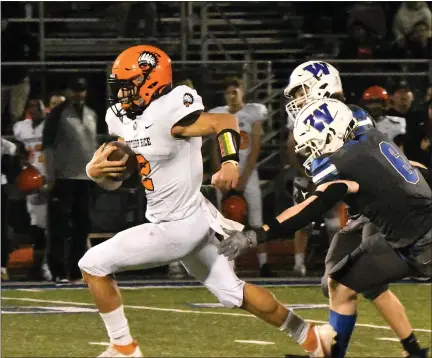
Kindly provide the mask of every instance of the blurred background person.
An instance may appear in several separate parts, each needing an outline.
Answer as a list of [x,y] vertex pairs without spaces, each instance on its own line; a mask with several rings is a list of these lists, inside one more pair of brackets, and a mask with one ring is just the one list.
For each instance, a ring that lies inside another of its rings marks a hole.
[[389,96],[387,92],[383,87],[377,86],[371,86],[364,91],[360,105],[365,108],[374,120],[379,131],[387,135],[389,140],[393,141],[398,146],[403,149],[406,130],[406,121],[404,117],[391,115],[388,114],[389,104]]
[[7,164],[8,160],[5,156],[15,156],[17,153],[17,145],[14,143],[7,140],[2,137],[1,140],[1,156],[2,158],[1,163],[2,167],[1,180],[1,280],[8,280],[9,278],[7,268],[10,249],[9,245],[8,228],[8,209],[9,205],[8,194],[6,187],[8,183],[7,176],[9,168]]
[[[22,166],[32,165],[41,175],[45,177],[46,173],[44,156],[42,150],[42,139],[45,121],[46,112],[43,103],[40,99],[31,99],[28,103],[25,118],[24,120],[16,122],[13,127],[13,132],[15,139],[24,145],[26,153],[26,157]],[[47,239],[46,235],[47,219],[47,193],[43,191],[38,192],[27,195],[26,200],[27,208],[30,218],[30,234],[33,245],[33,267],[30,272],[29,278],[38,281],[51,281],[52,276],[47,264]]]
[[430,37],[430,32],[432,28],[432,20],[431,11],[428,6],[427,2],[417,1],[404,1],[400,6],[394,18],[393,23],[393,32],[395,39],[399,46],[404,47],[407,36],[412,32],[414,27],[417,23],[421,22],[425,23]]
[[[262,125],[267,119],[268,114],[267,109],[264,105],[256,103],[244,103],[244,86],[242,80],[236,77],[224,79],[224,92],[226,105],[211,109],[208,113],[229,113],[235,115],[239,124],[241,138],[240,149],[240,176],[238,184],[234,191],[242,193],[248,204],[248,224],[252,227],[259,227],[263,224],[262,209],[262,198],[258,173],[256,166],[260,151],[261,143],[261,139],[263,132]],[[265,277],[274,276],[268,261],[268,257],[265,245],[260,245],[258,249],[257,257],[260,270],[260,276]],[[219,169],[219,161],[215,144],[213,153],[214,173]],[[223,198],[223,194],[219,192],[218,196],[219,206]]]
[[50,191],[48,207],[50,244],[49,265],[54,278],[60,281],[75,280],[81,279],[81,274],[77,264],[79,260],[85,253],[87,238],[91,228],[89,209],[92,183],[87,176],[85,168],[86,163],[90,161],[97,146],[97,117],[94,111],[85,104],[87,93],[87,81],[83,78],[74,78],[67,88],[67,100],[53,108],[47,117],[43,134],[43,148],[46,164],[46,190]]
[[[26,23],[10,23],[6,18],[13,17],[24,17],[25,13],[24,4],[19,2],[10,2],[6,3],[2,3],[2,30],[1,37],[2,43],[1,62],[28,61],[36,60],[38,52],[38,41],[30,32]],[[12,124],[19,119],[23,114],[30,91],[29,66],[2,66],[1,75],[1,104],[2,126],[2,133],[6,134],[10,134],[12,130]]]

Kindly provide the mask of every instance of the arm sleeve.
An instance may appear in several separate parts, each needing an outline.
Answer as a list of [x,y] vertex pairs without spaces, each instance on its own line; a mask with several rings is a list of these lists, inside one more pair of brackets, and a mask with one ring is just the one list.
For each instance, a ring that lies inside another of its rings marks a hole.
[[269,228],[269,231],[260,230],[259,243],[283,237],[288,237],[295,233],[298,230],[304,227],[314,220],[320,218],[322,214],[326,212],[336,205],[338,202],[343,201],[348,191],[348,186],[344,183],[339,182],[330,184],[323,192],[314,192],[312,195],[318,196],[316,198],[295,215],[280,223],[277,219],[272,220],[272,222],[268,224]]

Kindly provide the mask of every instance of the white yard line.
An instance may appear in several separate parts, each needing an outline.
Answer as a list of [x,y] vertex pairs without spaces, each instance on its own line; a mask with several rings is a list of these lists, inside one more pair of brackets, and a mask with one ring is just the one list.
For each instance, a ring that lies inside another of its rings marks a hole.
[[269,345],[276,344],[273,342],[266,341],[248,340],[235,340],[235,342],[240,343],[252,344],[263,345]]
[[380,338],[375,338],[376,340],[385,341],[399,342],[400,340],[398,338],[390,337],[378,337]]
[[88,342],[88,344],[93,345],[109,346],[112,345],[108,342]]
[[[144,306],[126,305],[123,307],[132,309],[145,310],[168,312],[185,313],[199,314],[210,315],[223,315],[227,316],[248,317],[257,318],[250,314],[243,313],[219,312],[212,311],[192,310],[181,309],[167,308],[156,307],[150,306]],[[2,300],[11,300],[31,302],[62,304],[76,305],[83,306],[95,306],[91,303],[85,302],[77,302],[57,300],[49,300],[28,298],[14,297],[1,297]],[[369,328],[391,330],[391,328],[387,326],[376,325],[368,324],[363,324],[357,323],[356,326]],[[426,329],[413,329],[414,331],[421,332],[432,333],[432,330]],[[328,323],[327,321],[311,320],[306,321],[322,324]]]

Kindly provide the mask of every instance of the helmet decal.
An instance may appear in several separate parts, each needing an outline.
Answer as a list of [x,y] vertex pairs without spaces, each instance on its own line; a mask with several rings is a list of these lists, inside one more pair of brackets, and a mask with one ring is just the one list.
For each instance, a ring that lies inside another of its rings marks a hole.
[[145,52],[141,52],[138,58],[138,65],[143,72],[143,73],[147,73],[152,71],[157,66],[159,62],[158,58],[158,54],[152,52],[144,51]]

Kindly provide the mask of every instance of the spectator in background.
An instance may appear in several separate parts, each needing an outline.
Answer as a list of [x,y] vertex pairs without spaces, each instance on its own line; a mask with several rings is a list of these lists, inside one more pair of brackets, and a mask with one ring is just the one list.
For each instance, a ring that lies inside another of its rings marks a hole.
[[[91,193],[91,182],[86,174],[85,165],[90,161],[97,146],[96,130],[97,126],[97,118],[95,112],[85,104],[87,93],[86,79],[76,78],[69,86],[67,92],[67,100],[56,107],[47,115],[43,136],[43,148],[46,161],[47,181],[46,186],[50,193],[48,208],[50,243],[49,265],[54,278],[62,281],[69,280],[78,280],[82,277],[77,264],[86,251],[87,237],[91,228],[89,205]],[[67,246],[67,254],[68,270],[65,265],[65,246]],[[67,245],[67,241],[70,236],[70,245]]]
[[353,7],[348,10],[349,17],[348,20],[348,28],[350,28],[353,24],[358,23],[362,24],[366,28],[372,33],[380,38],[384,38],[386,36],[387,32],[386,15],[384,11],[380,2],[372,1],[357,2]]
[[[2,5],[1,62],[28,61],[37,59],[38,49],[38,41],[29,33],[27,24],[19,23],[9,23],[6,17],[25,17],[23,4],[13,2]],[[2,66],[1,73],[1,108],[3,133],[11,130],[11,125],[19,119],[23,114],[30,90],[30,81],[28,75],[28,66]]]
[[387,114],[389,107],[389,97],[387,91],[383,88],[379,86],[372,86],[365,90],[362,96],[361,104],[368,112],[375,121],[377,129],[383,134],[387,135],[388,139],[392,141],[402,149],[403,149],[404,138],[406,131],[406,121],[404,117],[391,115]]
[[6,185],[8,184],[6,173],[8,168],[4,164],[4,155],[14,156],[17,152],[17,145],[3,138],[1,138],[1,155],[2,159],[1,188],[1,280],[8,280],[9,278],[7,270],[8,259],[9,255],[8,220],[8,209],[9,205],[8,194],[6,189]]
[[[257,162],[260,153],[261,143],[261,138],[263,134],[263,124],[267,119],[268,114],[267,109],[264,105],[257,103],[244,103],[244,96],[245,88],[242,80],[236,77],[231,77],[224,80],[225,105],[211,109],[208,113],[229,113],[235,116],[239,125],[241,138],[239,154],[240,156],[240,170],[241,174],[235,191],[241,193],[244,197],[248,204],[248,225],[251,227],[259,227],[263,224],[262,202],[262,198],[258,173]],[[265,277],[270,277],[275,275],[268,261],[267,249],[265,245],[260,245],[257,250],[257,255],[260,271],[260,276]],[[213,172],[219,170],[220,166],[216,139],[213,142]],[[223,194],[217,191],[218,205],[222,207]]]
[[393,26],[393,31],[395,39],[399,46],[404,47],[406,37],[413,31],[414,25],[420,22],[424,22],[426,25],[430,36],[432,25],[432,18],[431,11],[428,6],[426,2],[416,1],[404,1],[401,5],[394,19]]
[[[38,281],[51,281],[52,277],[47,264],[47,240],[46,236],[47,200],[46,192],[40,191],[27,195],[26,206],[30,219],[30,233],[33,245],[33,266],[30,272],[30,279]],[[45,108],[42,101],[38,99],[32,99],[28,101],[25,119],[21,121],[16,122],[13,127],[13,132],[16,140],[22,143],[25,148],[26,154],[24,161],[37,169],[42,176],[45,176],[45,165],[42,150],[42,137],[44,125],[44,121],[46,116]]]
[[428,88],[426,95],[425,102],[417,109],[408,111],[406,115],[407,121],[407,135],[405,147],[405,153],[409,159],[423,164],[430,167],[432,163],[430,142],[432,138],[432,102],[431,104],[432,99],[430,94],[432,94],[432,89]]

